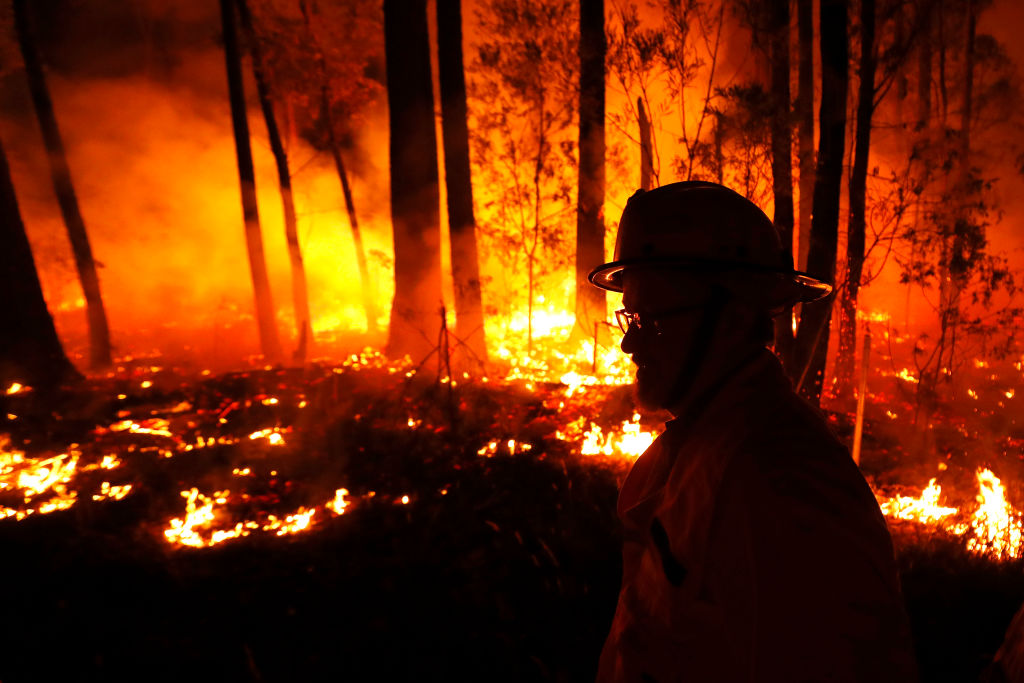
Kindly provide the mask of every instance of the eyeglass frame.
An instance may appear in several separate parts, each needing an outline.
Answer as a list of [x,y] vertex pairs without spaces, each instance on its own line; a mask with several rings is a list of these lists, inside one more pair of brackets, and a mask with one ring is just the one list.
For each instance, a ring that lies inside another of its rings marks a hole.
[[635,327],[638,331],[642,331],[648,326],[659,336],[662,332],[659,325],[660,320],[692,310],[701,309],[708,305],[706,301],[698,304],[690,304],[665,311],[654,313],[629,312],[624,308],[616,310],[614,314],[617,325],[623,334],[628,334],[629,330]]

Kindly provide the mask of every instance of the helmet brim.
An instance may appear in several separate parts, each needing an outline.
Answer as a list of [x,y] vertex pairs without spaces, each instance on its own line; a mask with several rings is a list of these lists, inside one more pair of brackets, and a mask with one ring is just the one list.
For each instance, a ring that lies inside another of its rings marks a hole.
[[775,275],[767,291],[757,291],[758,299],[765,299],[770,309],[783,309],[798,303],[809,303],[826,297],[832,292],[833,286],[800,271],[774,268],[757,264],[743,264],[693,260],[668,259],[662,260],[647,258],[614,261],[606,263],[593,270],[588,276],[590,283],[602,289],[619,293],[623,292],[622,273],[626,268],[643,268],[674,269],[692,272],[706,273],[713,272],[719,277],[735,272]]

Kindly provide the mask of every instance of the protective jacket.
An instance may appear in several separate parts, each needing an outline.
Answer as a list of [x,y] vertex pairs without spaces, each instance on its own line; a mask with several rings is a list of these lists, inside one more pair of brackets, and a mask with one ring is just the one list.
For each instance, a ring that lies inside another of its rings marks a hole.
[[617,508],[624,528],[623,579],[616,614],[600,660],[598,682],[832,681],[916,681],[910,634],[887,527],[874,496],[849,455],[820,414],[795,394],[777,359],[766,350],[731,374],[699,410],[667,424],[667,429],[635,463],[621,490]]

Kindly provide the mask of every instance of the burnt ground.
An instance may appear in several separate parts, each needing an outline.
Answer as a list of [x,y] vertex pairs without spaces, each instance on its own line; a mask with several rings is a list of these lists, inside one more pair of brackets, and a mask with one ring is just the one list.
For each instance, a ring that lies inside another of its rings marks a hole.
[[[137,377],[97,381],[58,397],[7,397],[3,410],[20,414],[6,429],[25,451],[82,443],[83,459],[116,450],[126,462],[110,476],[113,483],[131,482],[137,488],[122,501],[93,502],[83,495],[71,510],[0,522],[0,613],[5,632],[0,641],[0,678],[4,683],[59,680],[379,681],[383,680],[592,681],[617,594],[620,564],[614,504],[622,463],[581,457],[552,433],[572,411],[593,410],[594,396],[556,410],[548,388],[470,386],[451,393],[430,383],[419,385],[378,372],[336,373],[325,371],[244,373],[200,380],[158,375],[151,391],[139,392]],[[924,681],[974,681],[988,665],[1024,595],[1024,561],[997,563],[968,554],[960,541],[924,535],[911,524],[893,528]],[[337,486],[347,486],[356,502],[343,516],[319,519],[313,530],[289,536],[258,534],[206,549],[173,548],[162,538],[167,519],[182,513],[181,489],[227,487],[231,469],[245,463],[258,474],[244,484],[251,506],[286,509],[324,499]],[[160,457],[160,437],[109,433],[103,427],[126,416],[164,415],[175,434],[240,434],[271,425],[283,427],[289,447],[275,450],[242,442]],[[621,395],[603,393],[595,421],[619,422],[632,411]],[[477,451],[491,440],[510,438],[533,445],[529,452],[482,457]],[[280,396],[281,405],[269,409],[253,396]],[[303,413],[290,408],[300,396],[309,402]],[[424,421],[413,429],[405,423],[410,415]]]

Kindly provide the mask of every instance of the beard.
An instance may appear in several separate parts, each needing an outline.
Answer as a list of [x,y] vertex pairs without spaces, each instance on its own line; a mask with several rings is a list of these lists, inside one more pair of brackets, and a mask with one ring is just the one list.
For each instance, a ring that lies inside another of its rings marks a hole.
[[637,403],[641,408],[647,411],[655,411],[667,409],[677,400],[679,391],[677,385],[679,372],[665,372],[649,365],[641,365],[637,368],[634,386],[634,396]]

